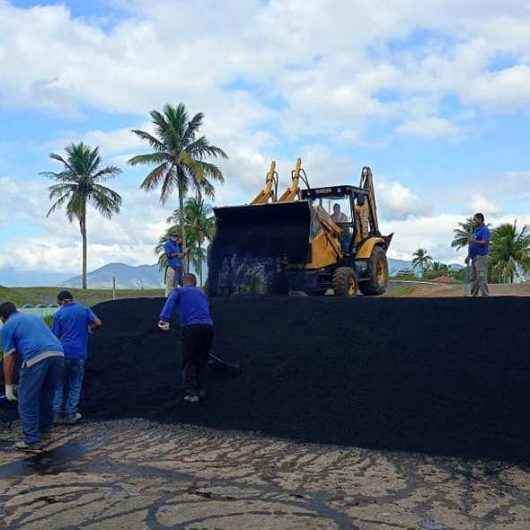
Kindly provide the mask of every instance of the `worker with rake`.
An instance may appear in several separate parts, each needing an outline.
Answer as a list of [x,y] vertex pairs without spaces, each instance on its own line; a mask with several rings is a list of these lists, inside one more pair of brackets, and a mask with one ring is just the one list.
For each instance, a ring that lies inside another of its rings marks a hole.
[[196,286],[197,280],[194,274],[188,273],[183,275],[183,287],[174,289],[168,298],[160,315],[159,328],[167,332],[170,328],[169,323],[177,306],[179,307],[183,341],[182,356],[182,376],[185,393],[184,400],[191,403],[198,402],[206,397],[207,387],[207,366],[209,353],[213,342],[213,323],[207,298],[204,292]]
[[15,444],[16,449],[28,452],[37,453],[44,449],[44,445],[48,440],[53,423],[53,400],[56,387],[63,373],[64,363],[63,346],[40,317],[19,313],[14,303],[6,302],[0,305],[0,319],[4,325],[1,330],[1,340],[4,353],[4,373],[6,398],[10,401],[17,401],[15,393],[14,374],[17,355],[22,363],[19,373],[18,398],[18,408],[21,420],[24,440]]
[[468,254],[465,261],[467,266],[471,261],[471,296],[476,297],[480,294],[485,297],[489,296],[488,279],[488,261],[489,247],[491,236],[490,231],[485,223],[484,215],[481,213],[476,213],[473,218],[474,228],[473,234],[469,241]]

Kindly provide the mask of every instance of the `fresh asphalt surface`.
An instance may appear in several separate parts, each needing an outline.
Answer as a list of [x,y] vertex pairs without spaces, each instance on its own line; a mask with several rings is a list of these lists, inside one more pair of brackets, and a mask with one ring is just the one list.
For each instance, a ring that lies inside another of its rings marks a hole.
[[[526,419],[530,393],[530,300],[526,298],[456,299],[352,299],[289,297],[212,299],[212,307],[216,328],[215,353],[224,359],[241,362],[242,373],[237,377],[229,371],[212,370],[210,399],[194,407],[182,402],[179,386],[180,334],[175,322],[170,333],[160,332],[155,325],[164,299],[130,299],[100,304],[95,310],[106,325],[92,340],[82,410],[91,419],[144,418],[167,423],[188,423],[223,430],[251,431],[291,440],[472,458],[489,458],[512,462],[530,461],[530,423]],[[2,417],[7,420],[14,410],[2,406]]]

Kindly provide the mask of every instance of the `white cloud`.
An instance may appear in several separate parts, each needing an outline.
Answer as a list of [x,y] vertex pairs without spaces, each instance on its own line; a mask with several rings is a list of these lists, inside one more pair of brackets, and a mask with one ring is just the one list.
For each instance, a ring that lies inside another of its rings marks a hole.
[[[38,181],[18,182],[8,178],[1,178],[0,183],[2,190],[0,197],[0,212],[6,212],[10,215],[0,216],[0,229],[13,229],[14,237],[3,244],[0,254],[0,267],[12,266],[24,270],[44,270],[58,272],[74,273],[80,271],[81,257],[81,248],[79,228],[77,222],[69,223],[61,209],[49,218],[45,217],[48,207],[46,184]],[[156,261],[153,250],[156,243],[166,226],[165,221],[174,205],[161,206],[156,195],[146,193],[137,189],[125,187],[117,178],[112,187],[123,196],[123,207],[121,213],[114,216],[109,222],[90,208],[88,215],[89,269],[93,269],[113,261],[124,261],[131,264],[150,264]],[[16,231],[21,226],[39,228],[40,235],[25,236],[22,245]]]
[[500,209],[498,205],[497,205],[488,198],[482,194],[476,194],[471,197],[471,206],[474,212],[480,212],[486,214],[494,214],[499,213]]
[[404,219],[410,216],[416,216],[429,213],[432,207],[410,189],[399,182],[395,181],[385,181],[375,182],[376,193],[376,197],[380,205],[379,212],[380,216],[384,219],[390,220],[395,219]]
[[458,134],[459,130],[453,123],[446,119],[431,116],[412,120],[405,122],[398,127],[397,132],[402,134],[420,137],[437,138],[447,136],[451,137]]

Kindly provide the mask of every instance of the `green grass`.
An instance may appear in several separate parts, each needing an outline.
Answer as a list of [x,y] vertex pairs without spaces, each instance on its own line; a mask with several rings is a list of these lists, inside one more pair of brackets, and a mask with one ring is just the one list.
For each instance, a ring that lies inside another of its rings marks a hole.
[[392,284],[387,287],[387,296],[396,297],[405,297],[409,296],[413,293],[417,286],[411,285],[398,285]]
[[[26,304],[51,304],[56,303],[56,296],[61,289],[54,287],[5,288],[0,286],[0,303],[10,301],[19,306]],[[86,305],[92,306],[98,303],[112,299],[112,290],[98,289],[90,289],[86,290],[76,289],[69,289],[77,301]],[[116,298],[143,297],[164,297],[164,290],[116,290]]]

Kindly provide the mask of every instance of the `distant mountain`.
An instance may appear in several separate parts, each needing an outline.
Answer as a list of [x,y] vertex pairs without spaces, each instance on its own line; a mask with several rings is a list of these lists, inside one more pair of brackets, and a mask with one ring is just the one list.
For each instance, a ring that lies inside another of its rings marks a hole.
[[[151,265],[131,266],[121,263],[111,263],[87,274],[88,287],[96,289],[112,288],[113,282],[113,278],[116,278],[116,287],[119,289],[150,289],[162,287],[163,275],[159,270],[158,265]],[[64,281],[60,285],[62,286],[76,288],[81,287],[81,276],[77,276]]]
[[410,261],[394,259],[392,258],[388,258],[389,274],[391,277],[399,272],[403,272],[407,271],[409,272],[413,272],[412,264]]

